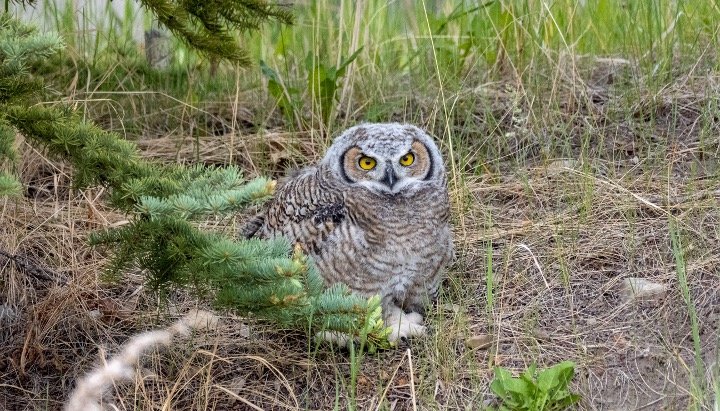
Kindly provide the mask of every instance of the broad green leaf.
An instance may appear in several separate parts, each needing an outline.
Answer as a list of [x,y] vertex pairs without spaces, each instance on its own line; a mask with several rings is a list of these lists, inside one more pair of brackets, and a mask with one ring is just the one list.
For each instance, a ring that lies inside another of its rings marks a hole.
[[505,397],[507,395],[507,391],[505,387],[505,382],[511,380],[512,376],[510,372],[503,368],[499,367],[495,367],[495,376],[494,380],[490,383],[490,389],[497,395],[501,397]]
[[574,363],[569,361],[564,361],[554,366],[542,371],[538,376],[537,380],[538,386],[541,391],[549,393],[556,389],[565,387],[570,380],[571,380],[574,373]]

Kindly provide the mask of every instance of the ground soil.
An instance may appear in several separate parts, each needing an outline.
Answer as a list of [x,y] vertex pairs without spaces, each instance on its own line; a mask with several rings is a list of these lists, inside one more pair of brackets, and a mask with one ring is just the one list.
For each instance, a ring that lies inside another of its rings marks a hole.
[[[438,302],[428,311],[429,335],[393,350],[365,356],[359,370],[356,399],[350,398],[350,353],[311,342],[303,332],[284,330],[219,311],[219,326],[146,356],[136,383],[116,387],[107,399],[120,409],[343,409],[355,400],[358,409],[476,409],[496,403],[488,387],[496,364],[518,373],[534,362],[544,367],[566,359],[578,363],[572,388],[582,395],[580,409],[607,410],[652,409],[684,409],[691,404],[707,404],[717,377],[718,335],[720,324],[719,182],[714,156],[698,145],[698,134],[673,122],[670,126],[654,119],[661,140],[675,133],[653,160],[648,150],[627,149],[641,144],[630,135],[619,135],[605,157],[588,158],[579,153],[571,157],[502,163],[491,169],[474,167],[484,159],[464,158],[468,167],[450,175],[457,254]],[[79,376],[91,369],[105,352],[113,353],[133,334],[167,324],[191,308],[206,305],[181,291],[171,295],[168,303],[143,287],[141,273],[127,273],[120,282],[107,282],[101,277],[108,252],[90,248],[86,241],[92,231],[120,225],[128,218],[109,209],[103,201],[104,189],[72,190],[70,167],[24,145],[22,173],[28,191],[25,198],[0,202],[0,282],[0,322],[0,410],[59,409]],[[149,158],[190,161],[199,154],[205,162],[222,162],[230,150],[251,175],[272,171],[277,174],[294,165],[317,158],[317,143],[310,134],[277,129],[228,141],[212,134],[185,144],[174,138],[140,140],[139,144]],[[624,299],[621,288],[624,278],[639,277],[668,287],[663,297],[641,301]],[[466,339],[482,334],[492,336],[490,347],[468,349]],[[639,124],[612,127],[614,135]],[[693,341],[693,309],[697,320],[697,341]],[[264,170],[256,166],[258,156],[264,157]],[[672,232],[680,241],[673,252]],[[220,228],[231,234],[237,225]]]

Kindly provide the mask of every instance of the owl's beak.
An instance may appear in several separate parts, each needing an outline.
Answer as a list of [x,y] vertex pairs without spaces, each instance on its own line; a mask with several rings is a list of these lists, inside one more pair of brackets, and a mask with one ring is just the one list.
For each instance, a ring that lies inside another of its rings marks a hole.
[[397,177],[394,172],[393,167],[389,166],[385,169],[385,173],[381,182],[388,186],[391,190],[392,189],[397,181]]

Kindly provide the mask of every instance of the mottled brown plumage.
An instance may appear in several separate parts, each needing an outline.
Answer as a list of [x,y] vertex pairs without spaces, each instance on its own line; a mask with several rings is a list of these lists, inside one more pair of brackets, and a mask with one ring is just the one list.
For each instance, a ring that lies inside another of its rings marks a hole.
[[417,127],[398,124],[365,124],[351,128],[338,137],[318,165],[302,170],[282,184],[263,212],[246,226],[244,233],[247,237],[268,238],[281,235],[300,245],[306,253],[312,256],[326,284],[344,283],[355,291],[368,296],[379,294],[383,302],[384,320],[393,328],[392,339],[424,334],[424,328],[421,313],[424,305],[436,295],[445,267],[454,254],[449,223],[449,205],[445,170],[439,150],[430,137]]

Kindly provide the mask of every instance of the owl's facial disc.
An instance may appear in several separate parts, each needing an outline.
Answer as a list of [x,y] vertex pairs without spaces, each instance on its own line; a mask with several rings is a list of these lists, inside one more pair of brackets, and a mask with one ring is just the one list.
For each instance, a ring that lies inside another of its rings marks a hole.
[[398,144],[397,148],[388,152],[380,152],[369,147],[365,149],[358,146],[351,147],[341,156],[341,173],[347,182],[365,187],[371,191],[378,193],[394,195],[404,191],[412,191],[412,188],[433,177],[433,161],[428,149],[423,143],[417,140],[403,144]]

